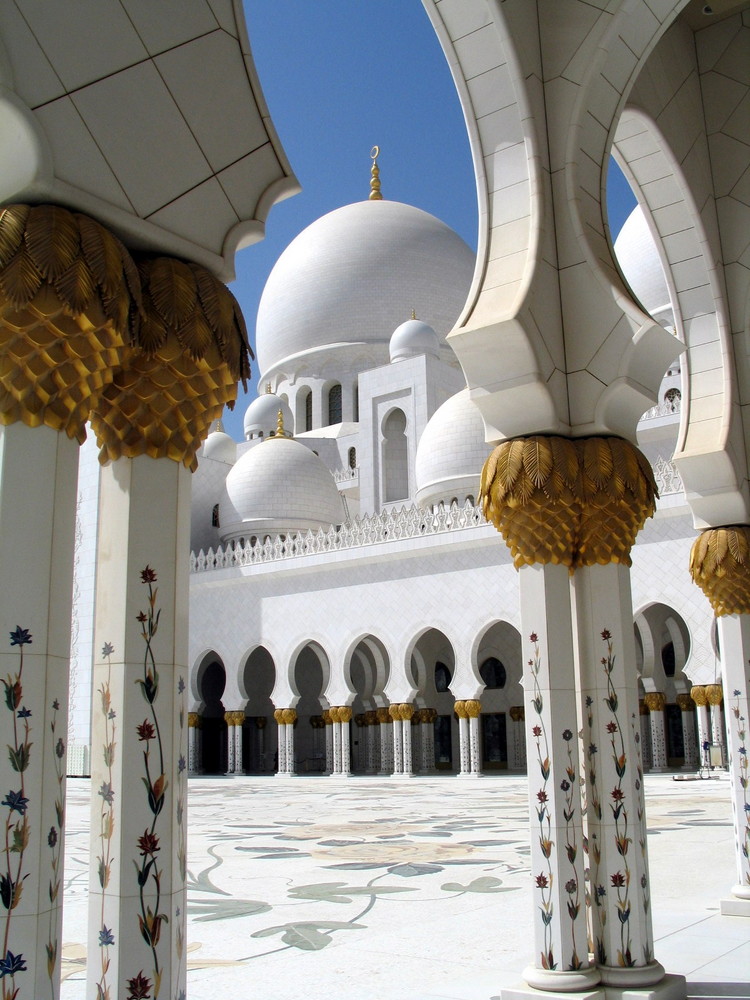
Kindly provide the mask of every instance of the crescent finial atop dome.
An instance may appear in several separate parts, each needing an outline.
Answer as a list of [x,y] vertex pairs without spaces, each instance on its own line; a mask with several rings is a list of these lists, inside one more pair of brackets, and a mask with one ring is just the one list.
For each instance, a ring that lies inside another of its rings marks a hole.
[[371,176],[369,200],[384,200],[381,191],[381,186],[379,178],[379,169],[377,161],[380,151],[379,146],[376,145],[372,147],[370,155],[373,162],[371,170]]

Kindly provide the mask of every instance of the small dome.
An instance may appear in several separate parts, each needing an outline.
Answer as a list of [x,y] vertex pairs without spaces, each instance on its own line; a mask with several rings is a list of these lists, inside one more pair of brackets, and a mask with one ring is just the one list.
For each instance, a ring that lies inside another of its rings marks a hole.
[[273,533],[289,533],[341,523],[344,519],[343,505],[332,475],[320,458],[304,445],[290,438],[270,438],[245,452],[228,474],[220,508],[221,537],[223,542],[234,538]]
[[454,497],[462,504],[467,496],[478,497],[480,475],[490,449],[485,442],[484,424],[480,412],[469,397],[469,390],[465,388],[443,403],[428,422],[418,444],[415,465],[415,475],[417,488],[416,499],[421,506],[429,506],[441,502],[449,503]]
[[414,309],[436,330],[446,351],[444,337],[452,329],[469,293],[474,267],[474,254],[464,241],[443,222],[418,208],[393,201],[364,201],[344,206],[318,219],[297,236],[281,255],[268,278],[259,304],[256,328],[256,350],[259,366],[264,375],[290,370],[306,355],[324,349],[336,350],[337,363],[360,356],[363,345],[386,359],[389,339],[397,324]]
[[636,297],[649,314],[659,321],[672,325],[673,319],[670,296],[662,264],[654,238],[649,229],[647,221],[641,207],[637,205],[623,225],[614,245],[615,254],[623,274]]
[[439,339],[433,328],[420,320],[413,318],[401,324],[394,332],[390,340],[389,350],[391,363],[408,358],[423,355],[439,358]]
[[286,433],[293,434],[294,428],[294,421],[292,412],[287,402],[275,394],[267,391],[251,402],[246,411],[243,426],[245,439],[250,440],[256,437],[268,437],[276,432],[278,413],[281,409],[284,427]]
[[227,464],[232,465],[236,462],[236,442],[225,432],[221,421],[217,420],[214,425],[213,429],[208,435],[203,445],[203,457]]

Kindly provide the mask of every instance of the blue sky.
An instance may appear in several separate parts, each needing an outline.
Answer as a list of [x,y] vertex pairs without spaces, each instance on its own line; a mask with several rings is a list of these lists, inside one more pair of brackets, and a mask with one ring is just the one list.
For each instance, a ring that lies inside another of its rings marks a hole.
[[[268,274],[283,250],[301,230],[325,213],[369,196],[370,148],[379,144],[382,191],[385,198],[410,203],[441,218],[475,248],[477,235],[476,195],[468,141],[451,74],[420,0],[244,0],[253,55],[270,114],[303,191],[270,210],[264,241],[237,254],[237,278],[231,287],[243,310],[252,343],[258,304]],[[240,392],[234,413],[225,413],[225,428],[237,441],[242,439],[242,415],[256,393],[257,365],[253,362],[253,385],[246,397]],[[617,194],[610,209],[612,229],[616,232],[630,209],[621,193],[628,185],[618,176]]]

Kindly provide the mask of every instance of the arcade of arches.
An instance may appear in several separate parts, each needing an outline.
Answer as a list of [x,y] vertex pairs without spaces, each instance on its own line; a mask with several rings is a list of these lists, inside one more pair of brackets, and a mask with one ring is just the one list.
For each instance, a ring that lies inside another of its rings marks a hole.
[[[386,648],[373,634],[363,637],[352,650],[347,667],[351,690],[347,705],[330,706],[324,694],[330,671],[329,657],[317,642],[308,642],[297,654],[290,669],[298,698],[295,707],[273,704],[272,695],[279,667],[265,646],[255,647],[240,667],[240,687],[245,704],[229,705],[223,702],[227,667],[216,653],[207,652],[196,667],[195,680],[200,702],[190,716],[189,770],[193,774],[322,775],[370,774],[402,776],[439,773],[477,777],[484,772],[522,772],[526,767],[520,634],[515,627],[504,621],[492,623],[478,639],[472,667],[481,679],[481,694],[475,699],[457,700],[450,689],[457,657],[469,654],[455,648],[439,629],[427,629],[412,642],[408,676],[418,693],[411,704],[390,704],[384,691],[391,668]],[[634,626],[639,673],[639,708],[644,767],[647,771],[690,770],[726,763],[722,690],[719,684],[694,686],[683,670],[690,656],[689,632],[681,616],[664,604],[653,604],[638,613]]]

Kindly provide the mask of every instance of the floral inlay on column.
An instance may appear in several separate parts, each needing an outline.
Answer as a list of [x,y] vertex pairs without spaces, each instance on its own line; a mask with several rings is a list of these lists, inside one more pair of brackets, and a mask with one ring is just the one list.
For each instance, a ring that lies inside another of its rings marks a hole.
[[[55,742],[57,727],[57,716],[60,709],[59,701],[55,699],[52,704],[53,715],[50,725],[53,746],[55,774],[58,788],[55,800],[55,813],[57,824],[50,827],[47,837],[47,843],[52,853],[51,864],[51,876],[48,888],[49,903],[54,904],[60,892],[63,860],[62,849],[62,837],[65,821],[65,742],[59,735]],[[53,980],[58,957],[59,943],[57,939],[54,918],[54,909],[51,907],[48,940],[46,945],[47,969],[50,980]]]
[[[17,673],[3,680],[5,703],[13,718],[13,743],[7,745],[11,767],[19,776],[20,789],[9,789],[1,804],[9,810],[5,819],[4,842],[5,865],[0,875],[0,900],[6,912],[4,924],[2,951],[0,955],[0,981],[2,988],[2,1000],[15,1000],[21,990],[14,981],[17,973],[28,971],[24,954],[13,952],[10,947],[13,911],[21,900],[25,876],[23,872],[24,854],[29,842],[30,833],[27,812],[29,801],[26,792],[24,775],[29,765],[31,744],[30,738],[31,728],[29,721],[32,714],[23,704],[23,646],[32,643],[32,637],[28,629],[17,627],[10,635],[10,645],[19,647],[19,668]],[[14,813],[18,813],[19,819],[14,819]]]
[[[136,727],[139,742],[146,743],[142,752],[145,775],[141,779],[146,789],[149,809],[153,817],[150,825],[138,839],[137,846],[141,861],[136,865],[140,904],[139,925],[141,936],[151,950],[153,963],[153,997],[157,998],[159,994],[161,974],[157,949],[161,934],[162,923],[168,923],[169,915],[160,912],[161,890],[161,871],[157,855],[161,848],[160,839],[156,832],[158,818],[163,808],[168,784],[164,770],[164,758],[161,732],[154,704],[159,694],[159,678],[152,646],[153,639],[157,632],[161,611],[155,607],[158,589],[152,585],[157,581],[157,573],[148,564],[141,574],[141,581],[148,586],[148,611],[140,612],[137,618],[142,627],[142,635],[145,645],[143,664],[143,677],[135,679],[149,708],[151,719],[147,718]],[[147,997],[151,984],[141,969],[137,976],[128,981],[131,997]],[[153,910],[146,900],[145,890],[150,883],[156,894]],[[152,762],[152,741],[158,758],[158,773]]]
[[101,976],[97,984],[97,1000],[110,1000],[110,990],[107,978],[110,962],[109,947],[115,943],[114,932],[104,923],[104,914],[106,891],[110,881],[112,857],[111,852],[111,843],[114,831],[114,793],[112,769],[115,761],[116,740],[116,713],[111,704],[110,684],[111,680],[111,658],[115,648],[109,643],[105,643],[102,650],[102,657],[106,660],[108,668],[107,681],[102,684],[99,690],[101,709],[104,720],[104,733],[103,758],[107,773],[107,780],[103,782],[98,792],[102,800],[100,819],[100,832],[101,854],[97,856],[97,867],[99,883],[102,889],[101,910],[101,926],[99,932],[100,960]]
[[547,872],[542,872],[535,876],[536,887],[540,890],[541,896],[540,912],[544,928],[544,949],[540,957],[542,968],[552,970],[556,969],[557,965],[552,947],[552,937],[551,926],[554,910],[552,899],[553,872],[551,861],[552,850],[554,843],[551,838],[551,818],[548,802],[547,784],[550,776],[550,759],[549,746],[543,714],[544,705],[538,678],[541,667],[541,660],[537,633],[532,633],[529,638],[534,645],[534,659],[529,661],[533,677],[533,692],[532,705],[539,719],[539,723],[533,726],[532,731],[536,747],[539,768],[543,783],[537,793],[538,802],[537,815],[539,826],[539,841],[542,854],[547,862]]
[[748,758],[746,742],[747,733],[745,716],[741,714],[742,691],[738,689],[733,690],[734,703],[730,708],[735,721],[738,747],[737,751],[739,758],[738,764],[739,784],[742,789],[742,800],[744,817],[737,815],[738,827],[743,837],[740,846],[741,852],[744,859],[744,872],[741,872],[741,882],[750,886],[750,801],[748,797]]
[[577,919],[581,909],[580,886],[575,864],[578,853],[577,831],[575,821],[576,809],[575,800],[578,793],[576,781],[576,771],[571,744],[574,735],[570,729],[565,729],[562,733],[562,738],[566,745],[567,757],[566,778],[561,781],[560,788],[566,798],[563,810],[566,833],[566,854],[573,873],[564,885],[568,896],[567,907],[571,923],[573,950],[570,965],[571,970],[579,970],[582,964],[578,956],[575,933]]
[[[177,858],[181,880],[185,883],[187,873],[186,836],[186,829],[184,825],[187,790],[187,763],[184,754],[179,753],[176,782],[177,805],[176,810],[177,828]],[[183,738],[186,716],[186,702],[184,677],[180,676],[177,683],[177,693],[179,697],[179,711],[180,745],[183,746]],[[184,949],[184,917],[179,906],[175,910],[174,918],[176,926],[176,946],[178,955],[181,959]]]

